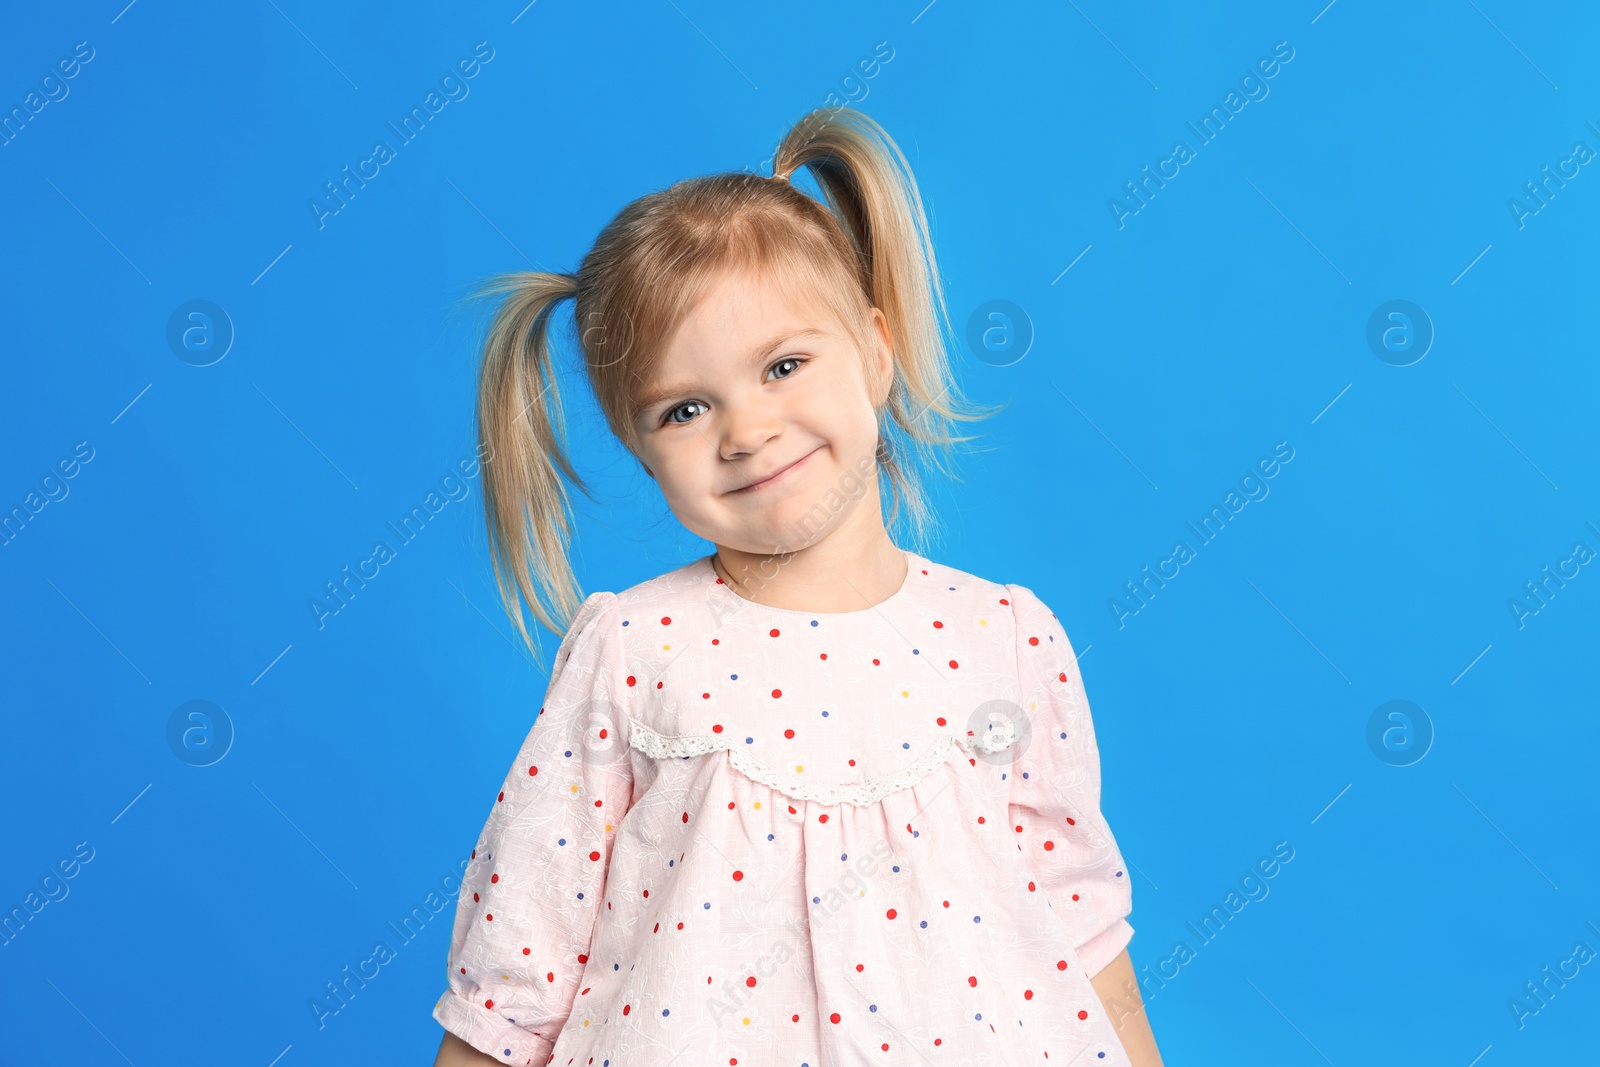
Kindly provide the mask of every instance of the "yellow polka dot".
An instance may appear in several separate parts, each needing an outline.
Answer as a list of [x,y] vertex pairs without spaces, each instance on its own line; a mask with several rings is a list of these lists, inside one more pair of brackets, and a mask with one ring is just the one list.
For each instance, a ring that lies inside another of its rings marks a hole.
[[802,773],[804,769],[802,765],[796,765],[796,773]]
[[761,808],[761,802],[756,800],[753,804],[754,808],[758,810]]
[[570,792],[575,793],[579,792],[579,786],[576,784],[574,784],[569,787]]
[[987,620],[980,618],[977,623],[981,626],[987,626]]
[[663,651],[670,651],[671,649],[670,644],[665,644],[661,647]]
[[750,1017],[745,1017],[742,1021],[744,1025],[750,1025],[751,1021]]
[[901,694],[903,698],[904,697],[908,697],[910,692],[902,690]]

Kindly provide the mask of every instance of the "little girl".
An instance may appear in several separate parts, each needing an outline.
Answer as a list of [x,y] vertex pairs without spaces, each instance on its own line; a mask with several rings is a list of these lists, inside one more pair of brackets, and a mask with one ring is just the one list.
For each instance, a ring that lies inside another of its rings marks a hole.
[[[1074,652],[1055,615],[1025,586],[987,581],[895,546],[885,528],[879,478],[921,531],[927,517],[913,464],[956,444],[952,421],[982,418],[957,395],[944,342],[948,327],[921,201],[904,156],[874,120],[850,109],[809,113],[781,141],[771,179],[741,172],[689,179],[630,203],[603,231],[576,274],[520,273],[494,281],[484,292],[505,294],[487,338],[478,409],[490,543],[505,608],[531,645],[518,597],[562,640],[541,710],[498,794],[460,888],[448,960],[448,987],[432,1012],[447,1031],[436,1063],[601,1067],[944,1065],[1160,1065],[1128,957],[1132,881],[1100,809],[1099,754]],[[623,591],[579,594],[568,560],[567,479],[583,487],[568,459],[545,331],[554,306],[572,296],[587,372],[610,428],[655,481],[677,519],[716,551]],[[798,168],[810,167],[827,205],[789,183]]]

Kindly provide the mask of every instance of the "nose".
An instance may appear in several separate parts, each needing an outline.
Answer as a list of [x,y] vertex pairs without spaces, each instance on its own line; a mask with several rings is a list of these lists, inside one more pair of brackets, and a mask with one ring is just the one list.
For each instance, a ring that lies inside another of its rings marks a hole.
[[782,422],[775,409],[759,400],[742,398],[727,407],[719,447],[720,455],[726,460],[733,460],[753,454],[769,441],[782,433]]

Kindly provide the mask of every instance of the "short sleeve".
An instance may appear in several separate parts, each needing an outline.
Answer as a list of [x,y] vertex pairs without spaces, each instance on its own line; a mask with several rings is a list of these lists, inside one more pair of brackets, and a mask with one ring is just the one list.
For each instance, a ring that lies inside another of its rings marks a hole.
[[1019,847],[1025,852],[1051,907],[1071,933],[1080,960],[1091,978],[1119,955],[1131,940],[1131,881],[1113,835],[1100,810],[1101,774],[1095,732],[1074,651],[1054,614],[1028,588],[1007,585],[1016,629],[1018,669],[1027,735],[1021,752],[1010,767],[1010,812]]
[[632,774],[627,735],[627,677],[616,594],[598,591],[585,600],[557,651],[544,702],[499,791],[461,882],[448,957],[448,988],[433,1008],[433,1018],[470,1045],[506,1064],[544,1064],[573,1006],[604,895],[615,829],[632,803]]

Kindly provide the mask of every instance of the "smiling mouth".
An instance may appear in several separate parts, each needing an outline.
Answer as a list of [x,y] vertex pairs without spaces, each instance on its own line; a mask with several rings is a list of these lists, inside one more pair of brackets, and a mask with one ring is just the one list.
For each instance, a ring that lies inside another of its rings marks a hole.
[[731,491],[732,495],[756,491],[769,486],[784,478],[803,464],[821,448],[820,448],[815,449],[788,465],[761,480]]

